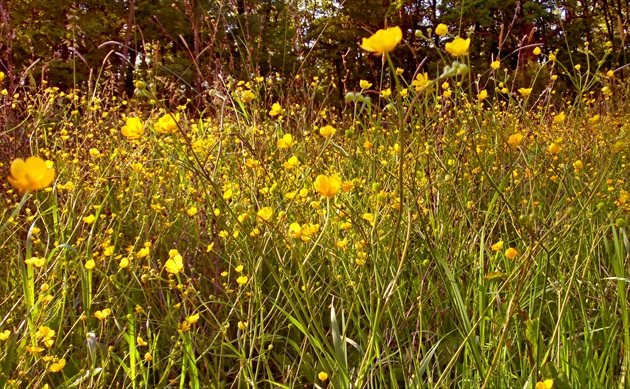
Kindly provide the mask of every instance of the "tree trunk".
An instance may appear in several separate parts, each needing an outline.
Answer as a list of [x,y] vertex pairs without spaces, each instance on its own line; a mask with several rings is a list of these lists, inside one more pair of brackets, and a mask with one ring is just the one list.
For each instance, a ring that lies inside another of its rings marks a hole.
[[10,12],[7,0],[0,0],[0,70],[5,73],[8,80],[9,90],[14,90],[15,84],[14,86],[15,81],[14,68],[12,54],[12,48],[11,43],[15,37],[15,31],[12,30],[10,26]]
[[133,70],[135,65],[135,61],[131,61],[129,57],[129,46],[131,42],[131,32],[134,19],[135,0],[128,0],[128,15],[125,34],[125,38],[122,50],[122,56],[121,61],[122,61],[120,74],[119,93],[122,94],[125,90],[130,98],[133,94],[134,87],[133,84]]

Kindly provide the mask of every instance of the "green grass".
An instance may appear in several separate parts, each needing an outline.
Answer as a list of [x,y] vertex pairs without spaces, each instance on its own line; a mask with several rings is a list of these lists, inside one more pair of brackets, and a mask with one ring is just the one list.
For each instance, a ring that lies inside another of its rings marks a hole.
[[[0,344],[1,387],[42,388],[116,387],[121,388],[289,387],[528,388],[551,377],[555,388],[622,388],[627,385],[630,339],[627,294],[630,245],[625,228],[628,217],[628,113],[612,109],[625,93],[620,85],[607,97],[584,74],[573,75],[584,97],[567,102],[500,91],[480,102],[471,75],[446,72],[417,92],[409,75],[396,75],[384,65],[382,87],[350,96],[341,111],[326,101],[335,88],[326,80],[301,80],[280,99],[280,86],[271,78],[230,85],[218,92],[214,114],[177,108],[181,118],[171,134],[154,132],[154,124],[167,111],[162,98],[149,89],[127,102],[99,90],[62,93],[51,88],[0,99],[3,105],[14,104],[27,120],[7,130],[7,137],[29,134],[29,149],[18,156],[39,155],[53,162],[57,176],[50,188],[23,196],[3,181],[0,238],[2,250],[0,331],[9,331]],[[345,185],[334,197],[322,197],[314,188],[315,177],[338,175]],[[146,132],[135,141],[120,134],[127,117],[142,118]],[[288,132],[294,139],[290,148],[279,148],[276,141]],[[288,230],[292,222],[312,230],[300,237]],[[181,271],[166,272],[174,263],[175,249],[183,259]],[[24,263],[30,258],[46,258],[41,268]],[[329,138],[319,134],[325,124],[337,129]],[[266,206],[274,211],[267,221],[257,215]],[[257,97],[249,103],[240,98],[247,89]],[[277,101],[283,112],[273,117],[268,112]],[[540,74],[548,74],[552,61],[540,63]],[[44,343],[46,327],[54,331],[53,342]],[[58,372],[49,371],[62,357],[66,365]],[[294,155],[298,166],[283,166]],[[520,143],[509,138],[518,133],[524,137]],[[589,68],[600,81],[608,77]],[[2,161],[5,177],[11,161]],[[564,110],[565,120],[553,119]],[[378,95],[391,87],[391,96]]]

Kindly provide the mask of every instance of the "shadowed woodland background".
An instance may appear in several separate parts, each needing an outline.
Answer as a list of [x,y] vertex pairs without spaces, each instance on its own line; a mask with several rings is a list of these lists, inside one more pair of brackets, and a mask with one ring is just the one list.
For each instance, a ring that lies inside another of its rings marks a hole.
[[8,76],[9,93],[46,78],[54,86],[64,89],[105,80],[118,95],[133,93],[133,80],[142,79],[156,83],[177,98],[194,98],[200,105],[207,91],[220,87],[228,76],[246,80],[256,76],[276,75],[291,83],[295,75],[329,77],[339,86],[332,102],[340,103],[345,92],[353,89],[360,78],[378,82],[381,59],[371,55],[366,62],[358,45],[360,38],[388,25],[400,25],[404,32],[404,44],[397,48],[394,58],[398,66],[412,73],[422,63],[425,71],[438,71],[442,68],[427,41],[417,38],[413,32],[419,31],[426,35],[439,23],[445,23],[464,36],[471,33],[472,41],[470,61],[477,74],[489,68],[490,58],[502,58],[502,66],[523,69],[519,74],[528,82],[527,63],[537,59],[528,45],[540,44],[546,53],[558,50],[558,59],[567,63],[586,59],[568,57],[588,40],[592,52],[600,57],[607,42],[611,42],[614,55],[607,57],[607,68],[616,68],[626,63],[626,42],[629,5],[627,0],[560,1],[502,0],[441,1],[435,0],[363,0],[341,1],[319,0],[266,0],[256,1],[234,0],[207,1],[197,0],[84,0],[71,2],[64,0],[0,0],[0,70]]

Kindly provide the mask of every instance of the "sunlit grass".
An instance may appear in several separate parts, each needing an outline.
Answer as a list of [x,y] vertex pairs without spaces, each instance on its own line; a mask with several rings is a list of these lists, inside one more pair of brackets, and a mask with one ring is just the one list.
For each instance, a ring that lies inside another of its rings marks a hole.
[[[538,387],[551,378],[556,389],[625,387],[630,340],[627,298],[629,240],[625,230],[628,218],[628,112],[612,109],[625,90],[615,84],[614,74],[594,69],[571,72],[579,93],[575,99],[553,98],[555,60],[540,61],[538,75],[549,75],[547,90],[518,89],[499,67],[482,87],[462,64],[451,64],[440,74],[408,75],[384,61],[382,86],[360,82],[340,110],[324,98],[337,88],[324,79],[295,80],[295,88],[280,95],[276,77],[231,82],[218,92],[216,113],[163,106],[164,97],[139,82],[137,96],[127,102],[104,93],[43,88],[25,95],[3,96],[2,104],[14,104],[28,119],[29,149],[20,156],[38,155],[52,162],[57,176],[48,188],[34,188],[24,196],[4,179],[0,215],[0,245],[3,255],[0,315],[0,387],[65,387],[351,387]],[[449,49],[464,62],[464,47]],[[375,51],[392,51],[387,43]],[[6,173],[12,161],[1,161]]]

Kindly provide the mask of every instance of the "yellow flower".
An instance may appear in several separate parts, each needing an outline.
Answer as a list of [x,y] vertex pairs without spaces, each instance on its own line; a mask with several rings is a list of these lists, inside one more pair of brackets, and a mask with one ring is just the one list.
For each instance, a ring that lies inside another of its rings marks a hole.
[[333,198],[338,192],[341,186],[341,180],[335,175],[329,177],[325,175],[319,175],[316,179],[314,185],[315,190],[322,196],[329,198]]
[[41,353],[44,349],[40,347],[36,346],[32,347],[27,345],[25,348],[30,354],[37,354]]
[[142,247],[136,254],[136,256],[139,258],[143,258],[147,257],[150,253],[150,251],[149,247]]
[[370,213],[364,213],[362,217],[363,219],[367,221],[372,225],[374,225],[375,218],[374,214]]
[[100,320],[103,320],[112,313],[111,309],[107,308],[102,310],[97,310],[94,314],[95,317]]
[[198,209],[196,207],[192,206],[187,211],[187,213],[189,216],[193,216],[197,214],[198,213]]
[[541,50],[540,47],[537,46],[537,48],[536,46],[533,50],[533,54],[535,55],[539,55],[541,54]]
[[526,97],[530,95],[532,91],[532,88],[519,88],[518,91],[523,97]]
[[119,265],[119,267],[125,269],[123,268],[127,268],[129,265],[129,258],[125,257],[124,257],[120,260]]
[[269,115],[273,117],[279,115],[282,111],[283,110],[280,104],[279,103],[275,103],[272,105],[272,109],[269,111]]
[[94,222],[96,219],[95,215],[91,214],[82,218],[83,222],[89,225],[90,224],[94,223]]
[[436,27],[435,31],[436,35],[441,36],[446,36],[448,33],[448,28],[445,24],[441,23]]
[[513,147],[515,147],[519,146],[523,139],[524,138],[522,134],[518,133],[516,133],[511,135],[510,135],[508,139],[508,144]]
[[478,93],[477,96],[478,100],[482,101],[488,97],[488,94],[486,90],[485,89]]
[[237,278],[236,281],[240,286],[247,284],[248,280],[248,276],[241,276]]
[[321,127],[319,131],[322,136],[326,138],[330,137],[336,133],[336,129],[333,127],[329,125],[324,126],[326,127]]
[[548,57],[550,61],[555,61],[556,57],[557,56],[553,53],[550,53]]
[[328,374],[322,371],[323,372],[319,372],[318,375],[319,380],[324,381],[326,381],[328,378]]
[[293,145],[292,135],[288,133],[287,133],[283,135],[283,137],[277,140],[277,147],[283,149],[289,148]]
[[388,89],[383,90],[380,92],[380,96],[386,98],[390,96],[391,94],[391,90],[390,88],[386,88]]
[[361,48],[367,51],[372,52],[376,55],[381,55],[392,51],[402,39],[402,30],[397,26],[379,30],[369,38],[363,38]]
[[415,80],[412,81],[411,85],[415,87],[416,92],[418,92],[419,91],[429,83],[429,78],[427,73],[418,73],[415,79]]
[[60,359],[56,362],[51,365],[48,369],[49,371],[54,373],[57,372],[61,371],[65,366],[66,362],[64,358]]
[[243,92],[242,91],[241,98],[243,102],[248,103],[254,100],[256,96],[255,97],[254,93],[249,90],[247,90]]
[[554,382],[553,379],[544,379],[546,380],[537,383],[536,385],[536,389],[552,389],[553,387]]
[[354,187],[354,182],[352,181],[346,181],[341,184],[341,188],[344,192],[348,192],[352,190]]
[[293,222],[289,227],[289,237],[296,239],[300,239],[305,242],[310,241],[313,235],[319,231],[320,225],[318,224],[305,224],[301,226],[297,223]]
[[182,256],[179,254],[175,254],[175,255],[168,259],[165,264],[164,268],[168,273],[173,274],[177,274],[182,271],[184,267],[183,260]]
[[503,246],[504,246],[504,242],[501,240],[499,240],[499,241],[491,246],[491,249],[494,251],[498,251],[502,250]]
[[269,221],[272,217],[273,213],[273,209],[270,207],[262,207],[257,213],[257,217],[263,220],[264,221]]
[[139,347],[140,346],[147,346],[148,344],[142,337],[138,336],[137,335],[136,341]]
[[160,133],[166,134],[175,132],[178,128],[178,124],[180,117],[179,113],[174,116],[171,114],[164,114],[158,121],[154,126],[155,130]]
[[470,38],[465,39],[458,37],[451,42],[446,43],[445,50],[449,53],[454,56],[461,56],[468,55],[468,52],[470,44]]
[[291,238],[298,239],[301,237],[301,231],[302,229],[299,223],[294,222],[290,224],[288,233]]
[[45,265],[46,259],[44,258],[34,257],[30,257],[32,258],[27,259],[24,261],[27,265],[31,265],[36,267],[39,268],[44,266]]
[[492,69],[497,70],[500,68],[500,64],[501,65],[499,60],[495,60],[497,61],[493,61],[490,66],[491,66]]
[[0,332],[0,341],[4,341],[8,340],[11,335],[11,331],[10,330],[6,330],[2,332]]
[[55,176],[55,170],[49,167],[45,161],[41,158],[32,156],[26,159],[26,161],[20,158],[15,159],[12,163],[10,169],[11,174],[7,179],[11,185],[22,193],[29,191],[34,191],[46,188],[51,184]]
[[579,170],[583,169],[584,166],[582,161],[581,160],[577,160],[572,164],[575,170]]
[[552,154],[556,154],[560,152],[560,147],[557,143],[553,142],[555,143],[551,143],[548,147],[548,151]]
[[84,266],[86,270],[90,270],[94,269],[95,265],[95,261],[91,259],[87,261]]
[[517,250],[511,247],[507,249],[504,254],[506,258],[510,259],[514,259],[518,254]]
[[372,85],[372,83],[371,83],[366,80],[360,80],[360,85],[361,89],[369,89]]
[[5,77],[5,73],[0,71],[0,82],[1,82],[3,81]]
[[290,159],[283,163],[283,167],[287,168],[285,169],[290,169],[295,167],[299,165],[299,161],[297,157],[294,154],[293,156],[289,158]]
[[560,124],[558,123],[563,123],[565,120],[565,115],[564,111],[554,116],[553,121],[553,123]]
[[183,322],[178,325],[179,330],[183,332],[189,331],[192,325],[192,324],[196,323],[196,319],[195,321],[188,320],[191,318],[189,317],[190,318],[186,318]]
[[144,355],[144,360],[148,362],[152,361],[153,359],[152,355],[148,352]]
[[121,131],[124,136],[129,140],[134,140],[138,139],[143,135],[144,131],[144,125],[140,118],[136,117],[131,117],[126,120],[126,125],[122,127]]

